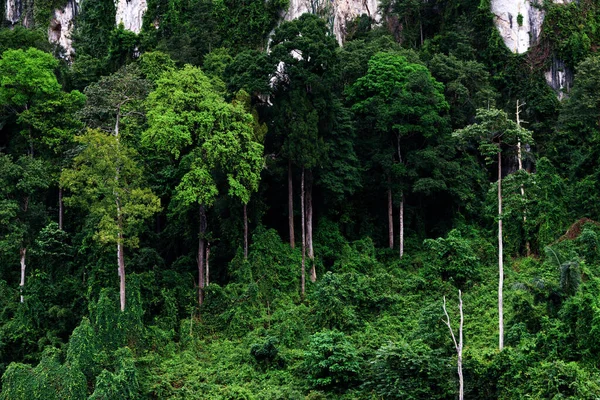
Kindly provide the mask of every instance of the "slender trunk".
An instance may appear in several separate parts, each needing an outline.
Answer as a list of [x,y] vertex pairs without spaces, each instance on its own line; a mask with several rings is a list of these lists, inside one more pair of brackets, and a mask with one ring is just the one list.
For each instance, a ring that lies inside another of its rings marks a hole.
[[20,291],[20,302],[22,303],[24,302],[24,298],[23,293],[25,283],[26,261],[26,253],[27,249],[21,246],[20,251],[20,266],[21,270]]
[[[117,227],[118,231],[117,236],[117,253],[118,273],[120,285],[120,307],[121,311],[125,311],[126,297],[125,272],[124,253],[123,244],[123,227],[122,214],[120,200],[117,193],[115,200],[117,212]],[[118,173],[116,178],[118,180]]]
[[498,299],[499,325],[499,349],[503,350],[504,343],[503,308],[503,251],[502,228],[502,202],[501,179],[501,174],[502,170],[501,163],[501,153],[499,150],[498,155],[498,234],[499,274]]
[[288,166],[288,214],[289,228],[290,246],[293,250],[295,247],[294,226],[293,203],[293,191],[292,168],[292,163],[289,159]]
[[[124,259],[123,220],[119,194],[115,191],[114,193],[117,212],[117,227],[118,231],[117,238],[117,252],[118,272],[120,283],[120,308],[122,313],[125,310],[126,300],[125,264]],[[114,135],[117,139],[117,144],[120,145],[119,136],[119,130],[120,110],[117,111]],[[120,167],[117,166],[115,173],[115,180],[118,187]]]
[[301,221],[302,243],[302,250],[301,273],[301,294],[304,299],[305,293],[305,264],[306,244],[305,221],[305,208],[304,199],[305,195],[304,178],[304,168],[302,168],[301,179]]
[[464,400],[464,381],[462,367],[462,363],[463,359],[462,355],[463,347],[463,333],[464,319],[462,297],[461,291],[459,289],[459,310],[460,314],[459,337],[458,343],[453,331],[448,313],[446,307],[446,300],[444,295],[443,300],[443,309],[446,319],[444,322],[448,327],[457,353],[457,367],[459,379],[459,400]]
[[207,241],[206,246],[206,253],[205,268],[206,272],[205,277],[205,287],[208,287],[209,285],[209,275],[210,267],[209,269],[210,249],[210,242]]
[[310,274],[310,278],[311,282],[315,283],[317,278],[314,258],[313,241],[313,212],[312,191],[313,187],[312,182],[312,172],[308,170],[308,179],[306,191],[305,195],[306,195],[305,201],[306,209],[306,238],[308,255],[311,265]]
[[387,191],[388,199],[388,230],[389,248],[393,250],[394,244],[393,220],[393,205],[391,185],[391,178],[392,177],[388,176],[388,193]]
[[58,200],[59,206],[59,214],[58,218],[59,228],[61,230],[63,230],[63,191],[62,187],[59,187],[59,191],[58,196],[59,196]]
[[404,194],[402,192],[401,197],[401,199],[399,213],[399,257],[402,258],[404,253],[404,202],[405,202],[404,198]]
[[[402,258],[404,253],[404,206],[405,200],[403,191],[401,193],[401,198],[399,214],[399,253],[399,257]],[[397,152],[399,163],[403,164],[403,160],[401,152],[401,148],[400,135],[397,135]]]
[[457,350],[458,356],[457,364],[459,380],[459,400],[464,400],[464,381],[462,367],[462,363],[463,359],[462,355],[463,347],[463,327],[464,323],[463,306],[461,292],[459,289],[459,305],[460,317],[459,340],[459,345]]
[[[518,160],[519,170],[523,170],[522,154],[522,150],[520,137],[517,144],[518,154]],[[517,125],[520,126],[520,108],[523,104],[519,105],[519,100],[517,100],[517,106],[516,115]],[[526,249],[526,255],[529,256],[531,255],[531,251],[530,244],[527,238],[525,243]],[[525,193],[523,183],[520,186],[521,197],[525,200]],[[525,228],[527,211],[525,207],[523,214],[523,223]]]
[[199,305],[201,306],[203,302],[204,295],[205,281],[205,235],[207,224],[206,217],[206,213],[203,205],[199,205],[199,242],[197,258],[198,268],[198,295]]
[[248,227],[247,208],[247,204],[243,204],[243,209],[244,229],[244,259],[248,259]]
[[125,311],[126,299],[126,291],[125,272],[125,268],[123,246],[123,236],[120,231],[118,235],[117,250],[118,272],[120,283],[120,307],[121,311]]

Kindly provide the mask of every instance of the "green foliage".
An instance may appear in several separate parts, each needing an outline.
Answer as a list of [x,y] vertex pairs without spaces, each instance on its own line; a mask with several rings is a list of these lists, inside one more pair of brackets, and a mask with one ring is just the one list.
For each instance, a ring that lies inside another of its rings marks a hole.
[[347,389],[355,382],[360,371],[360,365],[356,348],[354,346],[343,333],[335,330],[325,330],[316,333],[310,337],[308,348],[305,354],[304,368],[307,373],[308,384],[313,388],[335,389],[339,391],[343,391]]
[[116,372],[111,372],[105,369],[100,374],[97,378],[94,393],[88,398],[91,400],[105,400],[119,398],[131,400],[140,398],[139,391],[139,386],[136,368],[134,363],[133,354],[129,348],[124,347],[119,349],[114,353],[116,368]]
[[86,399],[86,390],[85,379],[82,373],[76,368],[61,365],[58,350],[49,348],[44,354],[39,364],[34,368],[24,364],[12,363],[7,369],[2,378],[3,390],[0,394],[0,399],[66,399]]
[[146,220],[160,210],[160,201],[149,189],[141,186],[142,173],[135,161],[136,153],[121,143],[117,137],[89,129],[83,136],[77,136],[76,141],[82,145],[82,151],[74,159],[73,168],[64,170],[61,176],[61,185],[73,194],[65,199],[65,204],[87,209],[90,217],[98,223],[94,238],[103,244],[124,244],[135,249],[139,243],[138,233]]
[[370,367],[370,376],[365,385],[374,392],[376,396],[388,399],[420,399],[424,398],[443,399],[453,396],[454,379],[449,376],[450,369],[447,361],[441,352],[433,350],[421,341],[415,341],[409,342],[403,341],[399,343],[388,343],[377,350],[375,357]]
[[481,280],[483,272],[482,263],[482,257],[484,260],[487,245],[484,241],[473,239],[463,237],[459,230],[453,229],[446,238],[430,239],[425,240],[424,244],[431,255],[431,264],[428,266],[434,274],[440,277],[444,280],[449,280],[461,289],[467,285],[471,285]]

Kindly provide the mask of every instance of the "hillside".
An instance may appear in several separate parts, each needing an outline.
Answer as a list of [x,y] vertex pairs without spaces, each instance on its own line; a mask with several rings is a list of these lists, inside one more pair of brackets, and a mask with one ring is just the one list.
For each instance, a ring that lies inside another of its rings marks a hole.
[[600,237],[600,56],[599,1],[531,3],[508,0],[439,2],[403,0],[365,1],[237,0],[6,0],[0,9],[0,182],[0,399],[463,399],[595,399],[600,397]]

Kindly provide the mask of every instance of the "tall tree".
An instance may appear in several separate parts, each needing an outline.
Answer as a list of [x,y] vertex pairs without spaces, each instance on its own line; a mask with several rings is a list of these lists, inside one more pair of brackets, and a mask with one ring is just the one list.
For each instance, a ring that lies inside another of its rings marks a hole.
[[[34,207],[35,199],[42,201],[46,194],[45,190],[56,183],[57,169],[52,165],[61,165],[63,153],[72,139],[74,132],[79,126],[73,117],[74,111],[83,103],[83,95],[76,91],[65,93],[58,82],[54,71],[59,63],[51,55],[30,47],[28,50],[6,50],[0,59],[0,104],[2,108],[1,123],[7,132],[13,131],[14,135],[7,135],[6,140],[9,152],[19,155],[26,154],[27,158],[19,157],[15,166],[23,175],[17,185],[18,196],[23,214],[16,217],[22,222]],[[19,250],[22,275],[21,284],[24,285],[27,252],[27,246],[33,238],[35,222],[24,230]],[[41,156],[47,160],[52,158],[52,164],[36,159]],[[62,222],[62,212],[59,212],[58,222]],[[59,194],[59,210],[62,211],[62,205]],[[7,177],[14,176],[7,172]],[[27,176],[31,173],[38,176]]]
[[257,175],[262,165],[262,145],[253,141],[252,116],[245,111],[243,106],[226,103],[213,86],[211,81],[200,69],[187,65],[183,69],[163,77],[157,81],[157,87],[148,97],[148,128],[142,136],[146,144],[166,153],[170,153],[181,174],[181,178],[175,190],[174,201],[185,208],[194,204],[198,207],[199,227],[197,265],[198,263],[198,295],[199,305],[203,303],[206,273],[206,245],[207,223],[206,208],[212,206],[219,193],[215,172],[219,171],[226,174],[230,193],[247,202],[251,191],[257,185]]
[[393,181],[401,181],[398,192],[400,236],[399,253],[401,258],[404,252],[404,213],[405,195],[410,189],[410,182],[407,182],[407,154],[419,147],[430,138],[443,131],[447,124],[445,116],[448,106],[443,95],[443,85],[435,80],[424,65],[409,62],[402,54],[390,52],[381,52],[373,56],[369,61],[369,67],[366,75],[358,79],[347,91],[348,98],[353,104],[353,109],[358,117],[363,119],[363,127],[370,135],[372,142],[371,154],[372,163],[383,171],[386,181],[388,212],[388,239],[390,248],[394,248],[393,219]]
[[499,273],[498,296],[499,330],[499,349],[502,350],[504,346],[503,294],[504,271],[503,266],[503,248],[502,225],[503,214],[502,209],[502,161],[503,149],[529,144],[533,143],[531,132],[509,119],[504,111],[496,109],[478,109],[476,117],[476,123],[454,132],[454,136],[463,140],[470,140],[478,142],[478,148],[488,164],[493,163],[495,157],[497,161],[497,187],[498,209],[498,259]]
[[64,199],[67,205],[80,207],[88,211],[89,217],[96,221],[97,229],[93,237],[103,244],[116,245],[120,293],[120,310],[125,311],[126,300],[124,248],[136,248],[139,244],[139,234],[145,221],[160,210],[160,200],[144,185],[143,172],[135,160],[137,156],[136,152],[124,144],[117,133],[107,134],[98,130],[89,130],[84,134],[76,138],[82,149],[74,159],[72,168],[64,170],[61,176],[61,185],[72,194]]

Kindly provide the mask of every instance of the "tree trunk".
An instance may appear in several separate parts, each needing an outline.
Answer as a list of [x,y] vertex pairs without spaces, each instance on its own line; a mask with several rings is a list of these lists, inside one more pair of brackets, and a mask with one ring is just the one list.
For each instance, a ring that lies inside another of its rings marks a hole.
[[457,367],[459,379],[459,400],[464,400],[464,381],[462,367],[462,363],[463,359],[462,355],[463,347],[463,333],[464,319],[462,297],[461,291],[459,289],[459,310],[460,314],[459,337],[459,341],[457,342],[451,325],[449,316],[447,312],[446,305],[446,300],[444,295],[443,300],[443,309],[446,319],[444,322],[448,327],[450,331],[457,354]]
[[391,177],[388,176],[388,189],[387,193],[388,197],[388,230],[389,248],[393,250],[394,244],[393,221],[393,205],[391,185]]
[[[118,227],[117,245],[118,273],[120,281],[120,307],[122,313],[125,310],[126,300],[125,266],[124,259],[123,227],[122,214],[119,195],[115,191],[115,199],[117,211],[117,229]],[[117,139],[117,144],[120,144],[119,132],[120,110],[117,111],[114,135]],[[119,177],[119,167],[117,167],[115,173],[115,179],[118,185]]]
[[[522,150],[520,137],[517,144],[518,154],[518,162],[519,170],[523,170],[522,154]],[[520,128],[520,108],[523,104],[519,105],[519,100],[517,100],[517,105],[516,116],[517,124]],[[526,249],[526,255],[529,256],[531,255],[531,249],[529,241],[526,236],[526,241],[525,245]],[[527,237],[527,232],[525,231],[526,217],[527,212],[526,207],[523,212],[523,216],[524,232]],[[525,200],[525,193],[523,183],[520,186],[521,197]]]
[[63,230],[63,191],[62,187],[59,187],[59,192],[58,196],[59,196],[58,200],[59,210],[59,214],[58,218],[59,228],[61,230]]
[[205,268],[206,272],[205,277],[205,287],[208,287],[209,283],[209,275],[210,267],[209,269],[210,249],[210,242],[207,241],[206,246],[206,253]]
[[314,258],[313,241],[313,211],[312,192],[313,186],[312,177],[312,173],[310,170],[308,173],[308,178],[305,203],[306,205],[306,236],[308,255],[311,265],[310,274],[310,278],[311,282],[315,283],[317,278]]
[[401,199],[399,213],[399,257],[402,258],[404,253],[404,201],[405,203],[403,192],[401,195]]
[[247,208],[247,204],[243,204],[243,209],[244,229],[244,259],[248,259],[248,225]]
[[[122,312],[125,310],[126,300],[125,270],[123,242],[123,228],[122,215],[120,201],[118,194],[115,200],[117,211],[117,227],[118,231],[117,238],[117,251],[118,273],[119,278],[120,282],[120,308]],[[118,174],[117,177],[118,180]]]
[[23,293],[25,283],[26,261],[26,253],[27,249],[21,246],[20,251],[20,266],[21,270],[20,291],[20,302],[22,303],[24,302],[24,298]]
[[120,283],[120,309],[122,312],[125,310],[126,300],[126,291],[125,272],[125,268],[123,246],[123,236],[120,231],[118,235],[117,248],[118,272]]
[[[499,325],[499,349],[503,350],[504,343],[503,308],[503,251],[502,228],[502,203],[501,180],[502,167],[501,166],[501,153],[499,150],[498,155],[498,234],[499,274],[498,299]],[[499,143],[500,148],[501,143]]]
[[305,181],[304,176],[304,168],[302,168],[301,179],[301,221],[302,243],[302,250],[301,273],[301,294],[303,299],[305,295],[305,258],[306,250],[305,215],[305,206],[304,202],[305,196],[305,189],[304,185]]
[[203,205],[199,205],[199,242],[197,258],[198,270],[198,295],[199,305],[201,306],[203,302],[204,295],[205,281],[205,273],[206,275],[205,266],[205,235],[207,226],[206,215],[205,209]]
[[290,246],[293,250],[295,247],[294,225],[293,202],[293,191],[292,168],[292,163],[289,159],[288,166],[288,214],[289,228]]
[[459,380],[459,400],[464,400],[464,380],[462,368],[462,363],[463,359],[462,355],[463,347],[463,327],[464,323],[463,306],[461,292],[459,289],[459,305],[460,317],[459,340],[459,345],[457,351],[457,364]]

